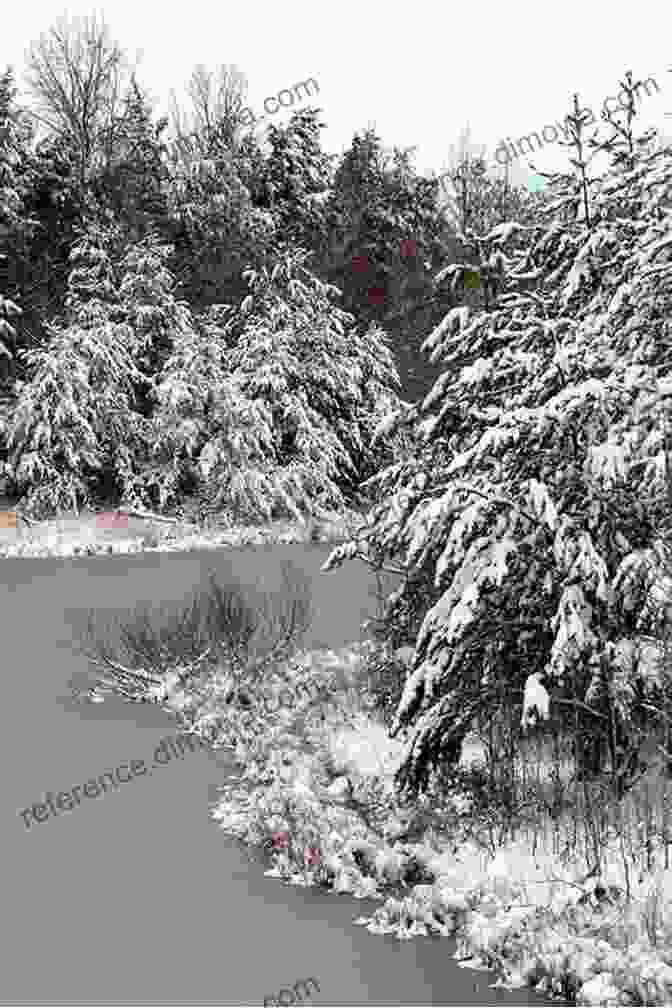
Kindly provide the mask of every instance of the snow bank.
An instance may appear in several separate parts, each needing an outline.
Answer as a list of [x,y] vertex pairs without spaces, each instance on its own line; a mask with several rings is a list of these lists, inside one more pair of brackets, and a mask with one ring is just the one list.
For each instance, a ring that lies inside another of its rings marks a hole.
[[[495,856],[473,842],[438,846],[426,839],[412,844],[398,837],[403,813],[383,786],[378,832],[355,811],[357,791],[366,798],[366,782],[390,780],[400,761],[402,746],[389,739],[383,727],[361,714],[350,726],[331,732],[324,751],[303,765],[304,786],[300,795],[293,793],[294,769],[287,767],[284,779],[226,792],[211,814],[221,827],[247,843],[268,843],[275,829],[296,838],[294,858],[288,848],[272,853],[274,865],[266,874],[294,885],[325,884],[336,892],[374,898],[383,904],[374,914],[356,919],[372,933],[394,935],[399,941],[430,935],[457,938],[456,956],[465,967],[494,970],[498,977],[493,986],[530,987],[583,1005],[672,1004],[672,872],[660,871],[656,878],[633,884],[633,901],[628,907],[621,898],[624,882],[616,850],[607,853],[603,875],[586,882],[584,865],[560,863],[558,858],[523,839],[498,849]],[[664,908],[662,916],[670,926],[660,932],[656,948],[646,930],[653,892]],[[308,844],[321,855],[320,869],[303,866],[300,853]],[[326,761],[338,778],[325,786],[323,777]],[[600,886],[612,885],[613,900],[602,900]]]
[[335,542],[349,535],[349,526],[355,520],[351,515],[315,526],[298,523],[278,523],[269,527],[234,526],[220,531],[201,531],[177,535],[169,531],[150,530],[133,537],[115,539],[107,532],[102,539],[100,532],[84,521],[76,531],[64,532],[52,528],[40,533],[29,533],[17,540],[0,542],[0,557],[60,556],[65,557],[84,555],[129,554],[140,552],[175,552],[249,546],[314,542]]

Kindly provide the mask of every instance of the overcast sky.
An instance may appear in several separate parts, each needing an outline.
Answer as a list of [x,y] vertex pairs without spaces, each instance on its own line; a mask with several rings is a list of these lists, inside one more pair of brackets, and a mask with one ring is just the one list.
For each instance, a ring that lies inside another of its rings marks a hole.
[[[655,79],[640,99],[641,127],[656,126],[667,139],[672,135],[672,60],[669,43],[672,12],[668,1],[639,0],[635,5],[589,0],[566,0],[562,5],[516,0],[507,4],[489,0],[443,3],[425,0],[399,4],[344,0],[329,6],[318,3],[219,2],[159,3],[155,0],[117,0],[96,6],[76,0],[66,9],[57,0],[32,0],[11,5],[11,16],[3,16],[0,40],[0,65],[12,64],[18,73],[23,70],[26,46],[61,15],[102,13],[116,39],[133,58],[137,53],[140,83],[149,88],[161,112],[168,113],[171,88],[180,93],[197,62],[214,69],[221,63],[235,64],[248,80],[248,102],[256,115],[262,115],[264,99],[311,77],[319,83],[320,95],[293,105],[318,105],[324,112],[323,148],[330,154],[345,150],[355,132],[374,126],[386,146],[417,147],[415,165],[423,174],[445,171],[468,123],[473,144],[484,145],[490,163],[502,140],[519,138],[563,120],[570,109],[571,95],[578,90],[582,106],[592,108],[597,120],[606,96],[618,96],[618,82],[630,68],[637,79]],[[541,171],[567,166],[567,153],[550,141],[533,158]],[[523,183],[531,176],[525,158],[517,158],[514,180]],[[278,125],[290,118],[290,107],[271,117]]]

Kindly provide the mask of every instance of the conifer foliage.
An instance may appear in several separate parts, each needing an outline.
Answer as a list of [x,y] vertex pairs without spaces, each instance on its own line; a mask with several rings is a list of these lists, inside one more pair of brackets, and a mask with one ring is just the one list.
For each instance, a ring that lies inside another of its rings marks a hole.
[[20,308],[7,296],[11,262],[18,254],[21,241],[27,226],[25,210],[18,173],[23,139],[14,102],[16,94],[12,71],[6,70],[0,77],[0,358],[13,358],[13,348],[16,332],[10,321],[20,315]]
[[247,286],[242,277],[243,270],[261,262],[275,234],[277,223],[267,212],[254,206],[245,178],[251,142],[235,153],[220,144],[222,137],[214,132],[197,150],[183,149],[173,150],[174,160],[167,191],[179,275],[186,294],[195,311],[201,311],[214,304],[239,300],[246,294]]
[[[206,492],[213,508],[253,521],[339,509],[352,498],[365,467],[376,463],[368,444],[381,412],[397,405],[398,376],[383,333],[373,329],[361,335],[350,316],[332,304],[336,290],[316,279],[306,267],[306,252],[282,253],[273,267],[245,273],[250,292],[239,307],[212,306],[199,320],[198,331],[179,339],[158,381],[159,409],[155,418],[166,439],[163,443],[165,463],[172,468],[172,485],[176,487],[190,474]],[[176,472],[175,459],[183,459],[186,468]]]
[[[603,179],[590,179],[585,159],[584,118],[576,102],[571,123],[576,175],[555,175],[539,221],[525,226],[514,220],[493,228],[485,237],[481,260],[491,289],[484,305],[453,308],[423,345],[445,370],[421,405],[399,416],[399,423],[412,424],[415,450],[375,477],[381,501],[371,512],[365,536],[333,551],[326,569],[358,553],[374,559],[403,555],[406,579],[388,602],[386,637],[396,645],[415,642],[415,653],[391,733],[410,732],[407,755],[397,780],[409,790],[423,789],[442,763],[455,764],[465,735],[478,717],[520,723],[525,685],[532,674],[568,718],[579,718],[598,743],[605,738],[615,756],[643,716],[639,700],[669,694],[670,671],[661,665],[661,630],[666,596],[664,569],[671,556],[666,531],[672,510],[665,479],[672,397],[672,151],[651,152],[633,133],[634,85],[628,74],[629,111],[604,148],[611,153],[611,167]],[[597,746],[587,761],[597,771],[602,754]]]
[[184,496],[205,505],[212,502],[215,469],[222,485],[230,486],[235,496],[236,490],[256,481],[260,495],[265,485],[261,471],[273,453],[273,439],[267,416],[259,406],[245,397],[231,381],[227,362],[230,349],[227,324],[232,309],[226,306],[214,305],[195,319],[193,330],[179,334],[156,380],[157,408],[153,418],[155,433],[151,456],[151,482],[158,490],[160,507],[177,505]]
[[[0,366],[0,465],[18,505],[46,514],[51,507],[119,499],[160,507],[195,493],[209,507],[256,517],[336,507],[357,495],[359,480],[390,459],[396,445],[383,435],[373,447],[372,431],[397,400],[400,342],[366,297],[356,306],[347,290],[352,265],[342,257],[372,235],[386,264],[392,261],[404,290],[404,307],[421,298],[416,273],[427,288],[445,228],[435,204],[435,183],[417,177],[406,155],[398,154],[359,194],[351,192],[368,172],[341,172],[335,183],[334,158],[321,149],[321,110],[301,109],[283,127],[268,125],[264,143],[241,132],[239,76],[225,74],[214,97],[208,72],[199,70],[192,81],[198,121],[191,137],[165,138],[166,120],[155,120],[150,101],[123,52],[99,20],[64,19],[42,36],[29,52],[32,127],[16,112],[12,74],[0,77],[0,257]],[[125,434],[113,448],[111,435],[115,422]],[[304,249],[315,256],[308,271],[300,259]],[[392,333],[394,356],[380,325]],[[338,309],[333,296],[346,286]],[[88,392],[81,385],[90,375],[94,384]]]
[[266,141],[269,147],[268,155],[263,161],[263,168],[255,180],[248,180],[255,195],[255,202],[259,207],[272,209],[284,240],[292,245],[312,248],[321,247],[326,235],[324,200],[328,193],[331,176],[330,158],[322,151],[320,143],[320,130],[324,127],[317,109],[305,109],[294,114],[284,128],[269,125]]
[[142,449],[142,418],[133,410],[133,383],[142,381],[143,375],[133,360],[138,351],[136,335],[119,313],[115,276],[110,251],[114,235],[92,224],[73,250],[65,317],[50,326],[50,343],[44,348],[19,351],[30,371],[29,380],[18,382],[17,404],[7,430],[9,457],[5,470],[21,492],[26,491],[23,504],[27,514],[42,518],[60,509],[79,508],[92,504],[92,488],[107,468],[123,475],[133,472],[134,458]]
[[165,118],[153,123],[147,98],[142,92],[137,81],[133,76],[125,100],[123,113],[115,124],[114,139],[109,157],[97,180],[102,202],[112,208],[115,218],[126,230],[131,241],[138,241],[160,225],[166,228],[168,219],[168,202],[164,184],[168,176],[164,158],[167,149],[161,137],[168,123]]
[[149,416],[153,407],[148,397],[156,375],[171,352],[174,340],[182,335],[192,333],[193,321],[189,307],[185,301],[176,297],[176,281],[169,267],[173,249],[154,234],[150,234],[142,240],[130,246],[120,262],[119,307],[124,321],[131,327],[140,356],[136,362],[146,374],[145,387],[141,407],[144,416]]

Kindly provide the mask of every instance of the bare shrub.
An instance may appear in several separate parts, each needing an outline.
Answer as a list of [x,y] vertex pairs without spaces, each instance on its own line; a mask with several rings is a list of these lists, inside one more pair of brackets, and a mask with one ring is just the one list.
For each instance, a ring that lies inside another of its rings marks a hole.
[[94,610],[89,610],[85,617],[86,626],[80,637],[79,649],[96,667],[105,670],[96,683],[96,689],[111,691],[135,702],[149,701],[151,687],[161,686],[168,673],[177,671],[180,684],[185,687],[196,679],[211,674],[215,667],[224,663],[237,675],[238,687],[236,693],[252,691],[272,664],[285,661],[296,651],[312,620],[308,578],[286,563],[282,570],[283,585],[279,593],[262,593],[246,588],[231,578],[222,586],[210,571],[208,588],[197,593],[189,603],[159,607],[144,605],[110,621]]

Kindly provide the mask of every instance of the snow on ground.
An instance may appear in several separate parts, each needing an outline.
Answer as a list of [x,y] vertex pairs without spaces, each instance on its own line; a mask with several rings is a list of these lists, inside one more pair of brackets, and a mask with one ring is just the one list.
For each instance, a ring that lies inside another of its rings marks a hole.
[[[236,785],[226,790],[212,814],[224,830],[250,844],[272,844],[275,864],[267,875],[298,885],[322,883],[358,898],[373,897],[384,903],[372,916],[356,920],[374,934],[392,934],[402,940],[429,934],[458,937],[456,956],[469,968],[495,968],[499,978],[494,986],[531,987],[585,1005],[634,1004],[663,1005],[672,1003],[672,873],[659,864],[651,877],[631,878],[632,903],[601,901],[598,882],[622,893],[627,883],[617,843],[605,853],[605,869],[601,878],[586,882],[585,863],[561,861],[543,836],[523,837],[492,852],[469,841],[456,842],[429,831],[415,844],[404,839],[404,816],[384,785],[381,829],[377,835],[352,813],[352,784],[363,796],[374,780],[389,784],[403,753],[403,746],[388,737],[381,724],[362,713],[347,726],[329,731],[312,763],[296,762],[293,771],[271,780],[243,772],[249,786]],[[473,739],[462,753],[466,764],[478,756]],[[470,804],[455,797],[455,808],[468,818]],[[657,935],[651,925],[656,901],[661,916]],[[357,653],[342,651],[341,660],[358,662]],[[314,850],[319,850],[322,870],[315,870]]]
[[95,515],[88,513],[77,517],[71,514],[45,521],[33,526],[22,525],[19,529],[0,529],[0,557],[63,556],[149,552],[173,552],[280,543],[304,543],[310,541],[332,542],[346,537],[356,517],[352,515],[344,518],[337,517],[317,523],[315,533],[311,524],[279,521],[266,526],[233,526],[222,529],[205,530],[186,523],[167,524],[128,518],[128,528],[121,533],[113,529],[96,528]]

